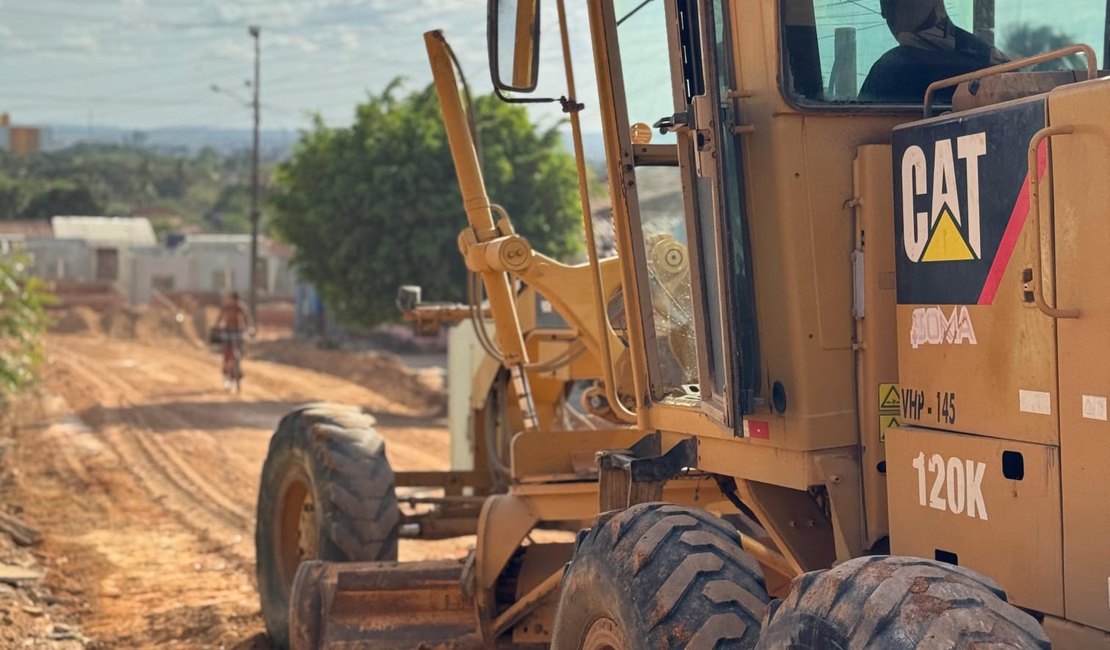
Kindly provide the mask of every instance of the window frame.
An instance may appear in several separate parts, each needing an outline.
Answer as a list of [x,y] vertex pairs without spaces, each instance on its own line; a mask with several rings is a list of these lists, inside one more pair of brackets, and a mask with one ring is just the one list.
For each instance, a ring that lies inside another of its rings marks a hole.
[[[839,103],[818,101],[796,96],[788,82],[789,54],[784,33],[784,24],[785,4],[790,0],[779,0],[773,4],[776,13],[774,17],[778,54],[777,84],[780,96],[790,107],[803,113],[832,114],[896,115],[911,114],[920,114],[924,107],[923,101],[915,104],[889,103]],[[1100,70],[1110,69],[1110,1],[1103,16],[1104,30],[1103,47]],[[932,106],[939,111],[952,109],[951,103],[934,101]]]

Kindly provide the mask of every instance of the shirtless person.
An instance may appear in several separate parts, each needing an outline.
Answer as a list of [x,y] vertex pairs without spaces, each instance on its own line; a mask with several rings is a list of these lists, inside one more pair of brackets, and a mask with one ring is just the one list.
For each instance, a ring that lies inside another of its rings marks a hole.
[[235,292],[231,292],[221,310],[214,327],[221,332],[223,344],[225,387],[230,388],[231,380],[237,381],[242,378],[241,368],[232,373],[229,366],[233,363],[233,356],[236,351],[241,360],[243,349],[244,333],[253,333],[253,325],[249,313],[239,304],[239,295]]

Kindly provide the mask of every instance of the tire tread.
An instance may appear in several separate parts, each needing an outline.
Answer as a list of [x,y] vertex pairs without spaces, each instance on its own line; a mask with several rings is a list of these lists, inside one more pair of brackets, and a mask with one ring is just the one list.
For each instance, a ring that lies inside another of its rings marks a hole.
[[1015,648],[1047,649],[1051,646],[1044,632],[1034,618],[1007,602],[1005,591],[991,579],[967,569],[921,558],[890,556],[869,556],[854,559],[828,570],[810,572],[795,578],[789,597],[771,606],[763,622],[764,637],[760,647],[818,648],[825,647],[894,650],[933,647],[973,647],[977,644],[1000,644]]
[[[704,511],[663,503],[640,504],[616,514],[601,517],[598,525],[581,535],[575,555],[564,579],[564,594],[557,617],[553,649],[577,648],[580,641],[565,615],[597,597],[581,598],[566,594],[591,592],[599,581],[618,591],[619,605],[629,639],[634,638],[633,648],[754,648],[759,636],[760,622],[768,599],[760,566],[740,548],[738,534],[728,523]],[[576,611],[571,618],[577,621],[589,617]]]
[[319,559],[333,561],[373,561],[396,560],[401,516],[394,488],[394,477],[386,456],[384,439],[373,429],[374,417],[356,407],[328,404],[311,404],[285,415],[271,439],[263,469],[258,502],[256,537],[257,572],[262,613],[270,637],[278,648],[288,647],[288,598],[280,582],[274,545],[280,483],[292,466],[299,465],[312,483],[320,524],[318,544]]

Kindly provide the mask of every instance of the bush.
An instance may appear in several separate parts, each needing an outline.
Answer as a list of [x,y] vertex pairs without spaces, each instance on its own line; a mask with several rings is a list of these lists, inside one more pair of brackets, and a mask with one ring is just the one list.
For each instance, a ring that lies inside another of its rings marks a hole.
[[42,359],[42,337],[47,325],[46,307],[53,302],[53,297],[42,280],[30,276],[26,257],[21,254],[0,254],[0,400],[5,400],[12,394],[25,387],[36,379],[36,370]]

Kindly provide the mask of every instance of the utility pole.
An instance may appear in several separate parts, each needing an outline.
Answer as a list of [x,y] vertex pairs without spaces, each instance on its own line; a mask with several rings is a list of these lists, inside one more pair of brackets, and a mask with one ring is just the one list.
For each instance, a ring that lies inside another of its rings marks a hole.
[[251,210],[250,216],[251,230],[249,286],[249,310],[252,322],[256,322],[257,311],[258,261],[258,243],[260,214],[259,209],[259,177],[260,117],[259,93],[260,89],[260,27],[256,25],[251,25],[248,31],[254,40],[255,58],[253,88],[253,132]]

